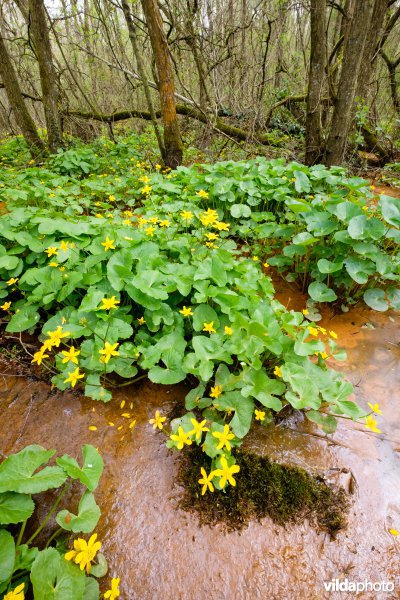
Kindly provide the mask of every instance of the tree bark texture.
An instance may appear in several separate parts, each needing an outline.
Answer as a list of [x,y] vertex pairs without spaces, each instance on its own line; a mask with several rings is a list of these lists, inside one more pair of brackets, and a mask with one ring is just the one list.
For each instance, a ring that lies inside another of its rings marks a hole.
[[18,127],[19,126],[33,158],[36,159],[43,155],[45,151],[45,146],[39,135],[35,124],[25,104],[19,84],[16,73],[7,50],[5,43],[0,35],[0,73],[5,90],[7,95],[8,101],[15,115]]
[[183,154],[183,148],[177,116],[174,94],[174,81],[172,68],[167,40],[164,31],[160,12],[156,0],[141,0],[148,28],[150,40],[152,48],[157,71],[163,127],[164,127],[165,164],[171,168],[175,168],[182,162]]
[[39,67],[43,103],[50,151],[54,154],[62,145],[62,136],[61,121],[59,111],[59,93],[55,68],[53,63],[51,45],[45,8],[42,0],[29,0],[29,27]]
[[326,62],[327,58],[326,37],[326,0],[311,0],[311,47],[309,77],[307,102],[306,125],[306,164],[311,165],[315,164],[321,159],[322,153],[322,137],[323,131],[322,120],[323,98],[326,75]]
[[372,18],[375,6],[375,0],[363,0],[356,4],[350,25],[348,34],[343,53],[342,69],[331,124],[331,128],[326,147],[325,161],[328,166],[342,164],[345,157],[348,139],[355,113],[355,100],[358,88],[361,66],[364,55],[366,40],[366,32],[372,25]]

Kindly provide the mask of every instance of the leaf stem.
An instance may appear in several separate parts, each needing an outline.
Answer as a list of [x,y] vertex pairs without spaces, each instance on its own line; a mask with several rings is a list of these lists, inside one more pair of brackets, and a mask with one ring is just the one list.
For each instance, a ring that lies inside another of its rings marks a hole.
[[66,484],[60,493],[57,497],[47,515],[39,526],[26,543],[28,546],[32,542],[43,529],[50,519],[56,510],[59,504],[64,496],[73,484],[73,480]]

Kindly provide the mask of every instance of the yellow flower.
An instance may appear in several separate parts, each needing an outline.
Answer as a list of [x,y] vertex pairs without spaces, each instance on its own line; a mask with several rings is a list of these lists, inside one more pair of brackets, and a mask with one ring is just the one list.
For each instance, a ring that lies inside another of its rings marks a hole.
[[260,410],[256,409],[255,410],[255,416],[256,420],[263,421],[265,420],[265,411]]
[[209,323],[203,323],[203,331],[207,331],[206,332],[211,334],[212,333],[216,333],[216,331],[214,328],[214,322],[212,321]]
[[200,216],[200,220],[202,221],[203,225],[208,225],[216,223],[218,220],[218,214],[216,210],[210,208],[206,210],[208,211],[203,212]]
[[133,212],[130,210],[124,210],[123,212],[123,216],[126,218],[132,217],[133,216]]
[[211,387],[210,397],[213,398],[218,398],[221,396],[222,392],[222,386],[220,385],[216,385],[215,387]]
[[205,246],[209,248],[215,248],[216,246],[213,242],[209,242],[209,241],[205,243]]
[[381,429],[380,431],[376,426],[377,422],[375,418],[371,415],[365,417],[366,428],[371,430],[376,433],[381,433]]
[[150,178],[147,176],[145,175],[143,176],[139,178],[138,177],[138,181],[146,184],[150,182]]
[[115,240],[110,240],[108,236],[107,236],[105,241],[100,244],[104,247],[105,251],[107,251],[111,249],[115,249],[115,248],[114,244]]
[[327,333],[325,328],[321,327],[322,326],[318,326],[317,328],[319,332],[320,332],[325,335]]
[[48,358],[50,356],[46,354],[45,353],[46,348],[41,348],[41,350],[35,353],[34,352],[33,358],[31,362],[33,363],[37,363],[40,366],[44,358]]
[[252,258],[254,262],[255,262],[259,261],[259,257],[257,256],[253,256]]
[[225,334],[230,336],[231,334],[232,336],[233,331],[231,327],[227,326],[225,326],[224,329]]
[[154,233],[156,230],[156,228],[152,226],[150,226],[145,229],[146,236],[147,235],[151,237],[154,237]]
[[48,331],[47,334],[49,339],[45,341],[46,349],[50,349],[54,346],[58,348],[60,344],[62,339],[68,337],[70,334],[70,332],[63,332],[62,327],[58,326],[56,330],[52,331]]
[[208,198],[209,196],[208,192],[206,192],[206,191],[202,189],[198,191],[197,190],[196,195],[202,198]]
[[7,311],[11,306],[11,302],[9,301],[7,302],[6,302],[2,305],[0,307],[2,309],[5,311]]
[[81,374],[78,367],[75,371],[68,373],[68,378],[63,382],[66,383],[71,383],[71,387],[74,388],[78,380],[83,378],[85,374]]
[[209,428],[205,427],[206,421],[206,419],[205,419],[199,423],[196,419],[192,419],[190,420],[193,426],[193,430],[189,431],[187,435],[193,435],[194,433],[196,440],[200,440],[202,435],[202,432],[206,432],[209,431]]
[[302,312],[304,316],[308,315],[309,314],[309,310],[307,309],[303,309]]
[[337,339],[338,337],[337,333],[334,331],[330,330],[329,333],[329,334],[333,339]]
[[202,485],[202,490],[201,494],[203,495],[206,493],[207,489],[211,492],[214,492],[214,487],[212,483],[212,479],[213,479],[215,475],[215,471],[211,471],[209,475],[208,475],[203,467],[201,467],[201,472],[202,478],[198,480],[198,483]]
[[324,352],[317,352],[315,353],[318,357],[318,355],[321,356],[322,359],[325,360],[329,357],[328,353]]
[[282,372],[280,367],[279,366],[275,366],[274,371],[273,373],[278,377],[282,377]]
[[25,597],[23,589],[24,590],[25,583],[22,583],[15,588],[11,591],[6,594],[3,598],[3,600],[24,600]]
[[315,337],[319,336],[318,335],[318,329],[314,327],[308,327],[309,334]]
[[138,224],[141,228],[144,224],[146,224],[150,221],[144,217],[139,217],[138,220]]
[[57,247],[49,247],[45,249],[45,253],[46,252],[48,257],[55,256],[57,256],[58,252]]
[[145,320],[143,316],[137,319],[137,320],[140,326],[141,325],[145,324],[146,321]]
[[192,316],[193,314],[193,312],[191,308],[184,306],[183,307],[179,312],[181,314],[185,317]]
[[69,245],[68,242],[62,241],[60,244],[60,249],[64,252],[68,251],[67,250]]
[[80,353],[80,351],[76,351],[74,347],[70,347],[67,351],[62,351],[62,353],[61,353],[65,358],[62,359],[62,363],[64,364],[69,362],[70,361],[78,365],[78,361],[77,357]]
[[105,342],[105,345],[103,349],[98,352],[102,355],[100,359],[102,363],[103,362],[107,364],[112,356],[119,356],[119,352],[115,349],[120,345],[118,343],[112,344]]
[[379,404],[377,403],[373,405],[370,403],[368,403],[368,405],[373,412],[373,413],[377,414],[382,415],[382,412],[379,407]]
[[389,533],[394,536],[395,536],[395,537],[399,535],[399,532],[395,529],[389,529]]
[[128,226],[132,225],[131,224],[131,221],[129,219],[125,219],[124,221],[123,219],[123,225]]
[[179,450],[183,449],[184,445],[191,445],[193,441],[189,438],[189,434],[184,431],[182,427],[183,426],[179,426],[177,434],[172,434],[170,435],[170,439],[176,442],[177,442],[177,447]]
[[150,193],[152,189],[152,186],[146,185],[141,189],[141,193],[143,194],[147,194],[146,195]]
[[107,590],[104,594],[104,598],[110,600],[114,600],[120,596],[119,586],[120,580],[120,578],[112,578],[111,581],[111,589]]
[[217,438],[219,441],[218,446],[217,444],[217,449],[223,449],[225,446],[229,452],[231,448],[230,440],[234,439],[235,435],[230,431],[230,427],[226,424],[224,427],[223,433],[218,431],[212,433],[213,437]]
[[108,199],[109,199],[110,202],[115,202],[116,200],[115,196],[113,195],[109,195]]
[[159,223],[160,227],[169,227],[170,223],[170,221],[166,219],[162,220],[160,220]]
[[81,538],[74,540],[74,549],[65,554],[65,558],[67,561],[72,560],[79,565],[82,572],[85,568],[88,575],[90,574],[92,563],[101,547],[101,543],[97,540],[97,534],[95,533],[90,537],[89,542]]
[[180,214],[183,220],[187,220],[189,221],[193,219],[193,213],[189,211],[183,210]]
[[7,281],[7,285],[9,285],[9,286],[14,284],[17,283],[18,279],[19,278],[11,278]]
[[59,265],[60,264],[54,261],[53,261],[51,262],[50,262],[48,266],[53,267],[58,267]]
[[228,231],[230,227],[229,224],[223,222],[215,221],[213,224],[214,228],[218,229],[220,231]]
[[217,235],[219,234],[211,233],[207,233],[206,236],[207,239],[211,241],[213,240],[217,240],[219,236]]
[[226,486],[227,480],[232,486],[236,486],[236,481],[233,477],[233,474],[240,472],[240,467],[237,465],[228,466],[227,460],[225,456],[221,456],[221,469],[214,470],[214,475],[220,477],[219,483],[222,489]]
[[269,266],[270,266],[268,262],[264,262],[266,263],[263,263],[263,265],[265,268],[269,268]]
[[100,309],[109,310],[117,307],[117,305],[121,303],[119,302],[121,301],[117,300],[115,296],[110,297],[112,298],[108,298],[104,297],[101,301],[103,303]]
[[155,416],[154,418],[149,420],[149,424],[153,425],[153,429],[156,430],[157,428],[161,430],[163,429],[163,424],[166,420],[166,417],[164,417],[160,416],[160,412],[158,410],[155,412]]

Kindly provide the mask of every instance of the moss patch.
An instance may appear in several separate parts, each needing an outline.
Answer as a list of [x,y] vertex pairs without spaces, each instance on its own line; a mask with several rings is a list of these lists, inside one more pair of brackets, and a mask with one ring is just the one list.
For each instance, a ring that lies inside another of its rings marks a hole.
[[236,479],[237,483],[236,487],[229,486],[226,493],[215,491],[201,496],[201,487],[198,482],[202,465],[209,473],[210,459],[198,448],[193,448],[181,454],[182,459],[179,470],[178,479],[185,491],[179,506],[185,510],[198,512],[201,524],[215,524],[222,521],[229,530],[240,529],[252,519],[261,519],[268,516],[275,522],[281,525],[291,522],[298,522],[307,518],[316,529],[326,531],[333,536],[346,525],[345,515],[348,505],[348,500],[343,489],[333,490],[319,477],[314,477],[299,467],[282,465],[260,456],[243,451],[237,452],[235,456],[240,469]]

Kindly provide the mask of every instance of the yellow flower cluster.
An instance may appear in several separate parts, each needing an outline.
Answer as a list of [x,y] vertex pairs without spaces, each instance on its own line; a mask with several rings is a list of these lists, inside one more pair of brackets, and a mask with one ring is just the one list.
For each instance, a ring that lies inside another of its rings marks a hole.
[[202,466],[200,471],[202,476],[198,481],[201,486],[202,484],[202,495],[204,495],[207,490],[214,492],[214,486],[212,482],[215,477],[219,477],[219,484],[222,489],[224,489],[228,481],[231,486],[236,486],[236,481],[233,476],[240,471],[240,467],[236,465],[229,466],[226,457],[222,456],[220,460],[221,468],[213,470],[208,475]]
[[87,574],[90,574],[92,563],[101,547],[101,542],[97,541],[97,534],[95,533],[90,538],[87,543],[85,539],[79,538],[74,540],[74,549],[65,554],[65,559],[68,561],[73,560],[79,566],[82,571],[86,569]]

